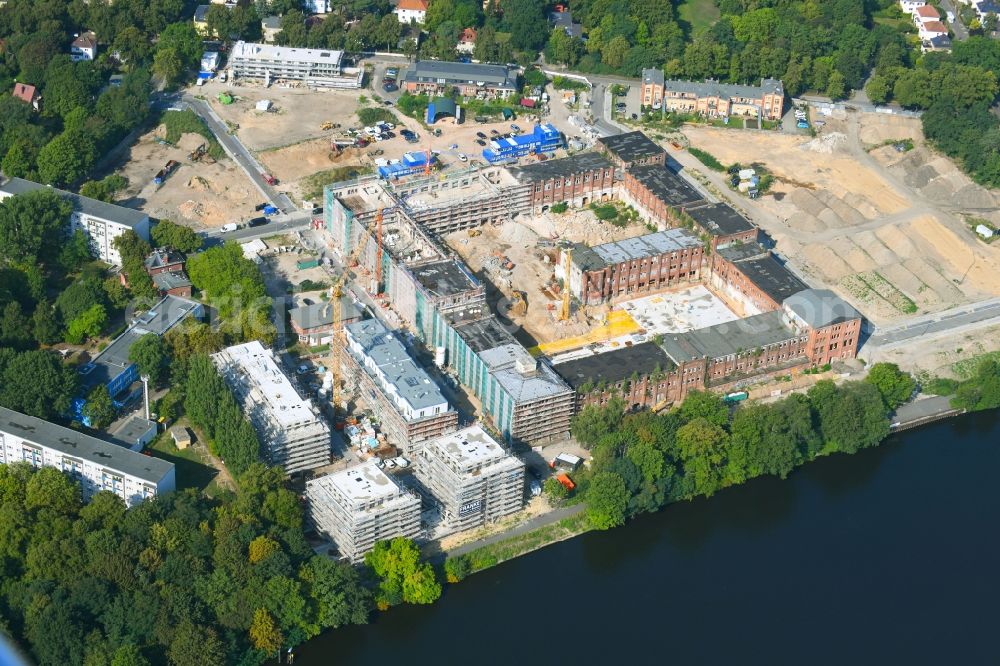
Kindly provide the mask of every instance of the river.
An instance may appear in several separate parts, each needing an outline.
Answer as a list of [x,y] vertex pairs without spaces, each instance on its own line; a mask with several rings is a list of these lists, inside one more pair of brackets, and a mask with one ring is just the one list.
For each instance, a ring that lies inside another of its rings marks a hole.
[[377,616],[371,625],[339,629],[298,648],[296,666],[339,664],[625,664],[987,664],[999,660],[996,638],[1000,584],[998,572],[1000,497],[1000,422],[995,411],[961,417],[895,436],[876,449],[825,458],[801,468],[784,481],[768,478],[634,520],[622,528],[581,536],[482,572],[448,588],[439,602],[427,607],[403,606]]

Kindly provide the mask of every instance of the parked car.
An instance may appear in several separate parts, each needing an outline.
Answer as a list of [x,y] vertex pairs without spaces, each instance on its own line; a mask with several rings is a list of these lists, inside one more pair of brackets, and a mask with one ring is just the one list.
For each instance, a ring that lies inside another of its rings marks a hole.
[[518,132],[522,129],[517,125],[512,123],[510,126],[511,130],[515,132]]
[[399,72],[397,68],[389,68],[386,70],[385,77],[388,78],[393,78],[397,77]]
[[481,139],[486,139],[487,137],[487,135],[481,131],[476,133],[476,136]]
[[395,82],[390,80],[391,81],[384,81],[382,87],[385,92],[393,92],[399,89]]
[[383,104],[386,106],[390,107],[394,105],[394,102],[391,100],[384,100]]
[[490,134],[494,136],[499,134],[498,130],[496,130],[495,128],[490,130]]
[[479,145],[484,147],[488,144],[485,143],[487,142],[482,139],[479,139],[475,142]]
[[467,157],[464,153],[460,153],[459,152],[458,157],[461,162],[466,162],[468,158]]
[[247,224],[248,227],[256,227],[264,225],[268,223],[268,218],[264,216],[261,216],[250,219]]

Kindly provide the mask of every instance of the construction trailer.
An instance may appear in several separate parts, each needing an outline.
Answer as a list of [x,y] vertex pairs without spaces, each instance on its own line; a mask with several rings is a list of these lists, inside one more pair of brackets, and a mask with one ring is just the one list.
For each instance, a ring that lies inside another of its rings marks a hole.
[[561,134],[551,123],[535,124],[531,132],[525,134],[493,139],[487,148],[483,149],[482,154],[484,159],[491,164],[507,162],[527,155],[554,151],[564,146]]

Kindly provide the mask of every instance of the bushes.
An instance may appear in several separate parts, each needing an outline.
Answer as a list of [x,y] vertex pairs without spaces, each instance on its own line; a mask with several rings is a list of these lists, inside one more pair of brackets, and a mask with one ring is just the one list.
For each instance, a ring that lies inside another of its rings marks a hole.
[[703,150],[693,147],[689,147],[688,152],[695,157],[707,167],[718,172],[726,172],[726,167],[719,160],[709,153]]
[[399,122],[398,118],[390,111],[384,108],[378,107],[366,107],[358,110],[357,114],[361,123],[367,126],[375,124],[379,122],[387,122],[395,124]]
[[208,143],[208,154],[214,159],[221,159],[225,156],[225,152],[216,140],[211,131],[201,118],[191,108],[180,111],[169,110],[163,113],[161,120],[166,129],[165,139],[169,142],[175,144],[179,141],[182,135],[188,133],[198,134],[206,139]]
[[990,357],[981,362],[975,374],[970,378],[958,384],[955,390],[955,397],[950,401],[953,407],[970,411],[978,411],[1000,407],[1000,363]]
[[560,214],[565,213],[568,209],[568,204],[565,202],[560,202],[553,204],[550,208],[551,213]]

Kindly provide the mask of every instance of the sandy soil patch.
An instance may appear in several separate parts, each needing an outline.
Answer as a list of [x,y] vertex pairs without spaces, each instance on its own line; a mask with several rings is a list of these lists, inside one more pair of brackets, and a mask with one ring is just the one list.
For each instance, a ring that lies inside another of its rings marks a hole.
[[[153,217],[185,223],[196,229],[215,228],[232,221],[240,222],[253,216],[256,203],[263,200],[261,194],[251,184],[241,169],[227,159],[217,162],[207,158],[195,162],[189,161],[189,153],[206,140],[202,136],[191,134],[182,135],[176,146],[157,142],[163,135],[163,128],[143,135],[130,149],[127,162],[117,171],[130,182],[118,203],[143,210]],[[176,160],[181,164],[161,186],[152,183],[153,176],[170,160]]]
[[985,353],[1000,350],[1000,325],[972,331],[960,331],[934,338],[933,344],[913,345],[902,345],[886,350],[881,349],[868,360],[873,362],[884,361],[897,363],[902,368],[918,374],[926,373],[930,375],[957,378],[952,366],[957,362],[973,358]]

